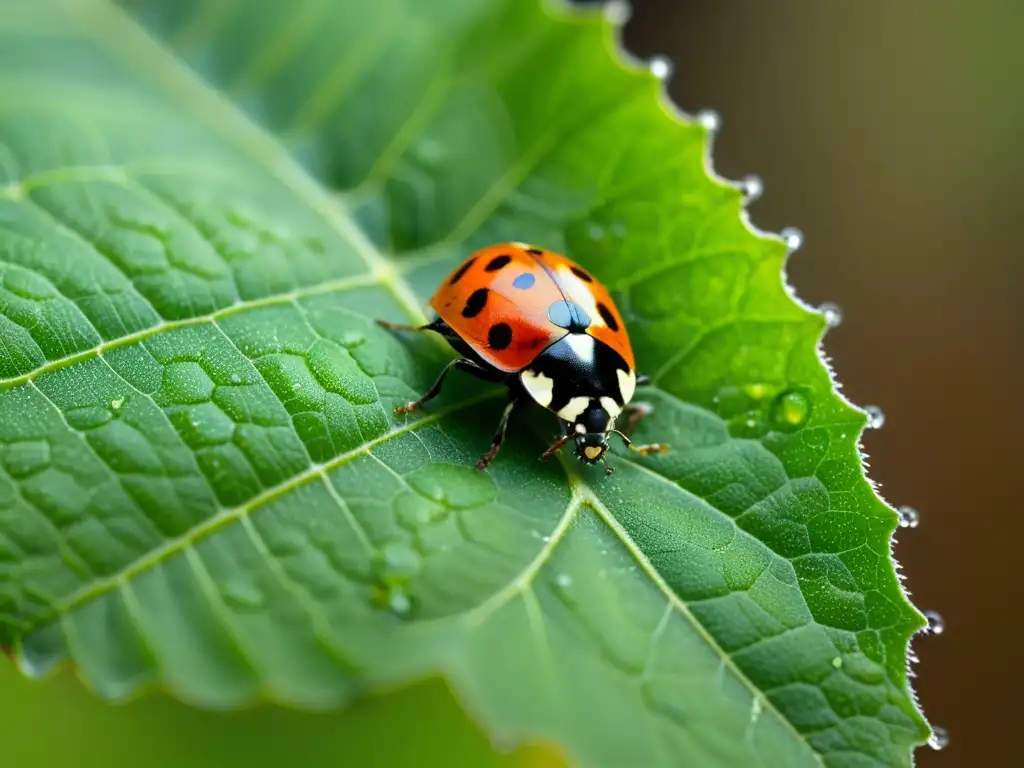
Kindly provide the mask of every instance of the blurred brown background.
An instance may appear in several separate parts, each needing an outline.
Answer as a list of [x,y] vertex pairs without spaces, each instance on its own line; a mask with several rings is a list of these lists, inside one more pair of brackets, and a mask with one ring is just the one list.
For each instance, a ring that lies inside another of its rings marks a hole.
[[815,0],[693,0],[635,0],[625,46],[643,59],[663,53],[675,63],[669,91],[684,110],[715,109],[723,119],[713,158],[719,174],[734,180],[754,173],[764,182],[764,195],[750,208],[754,224],[769,231],[796,225],[806,238],[789,265],[789,279],[805,302],[835,301],[844,309],[844,323],[827,337],[826,347],[846,395],[857,404],[879,404],[888,418],[882,430],[864,436],[873,476],[886,500],[920,510],[920,527],[899,531],[895,551],[917,606],[942,612],[945,632],[916,638],[916,690],[927,717],[949,730],[950,744],[943,752],[918,751],[921,767],[1018,764],[1024,675],[1015,654],[1021,626],[1024,513],[1018,489],[1024,474],[1022,383],[1024,362],[1024,3],[910,0],[825,3]]

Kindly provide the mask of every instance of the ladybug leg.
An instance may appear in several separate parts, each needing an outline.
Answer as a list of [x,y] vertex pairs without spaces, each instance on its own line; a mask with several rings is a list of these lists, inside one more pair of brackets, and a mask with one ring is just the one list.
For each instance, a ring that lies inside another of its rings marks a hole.
[[543,461],[547,461],[560,450],[562,446],[572,438],[572,433],[567,433],[560,437],[542,454],[541,458]]
[[504,439],[510,415],[518,402],[518,398],[512,397],[508,402],[502,414],[496,431],[492,439],[492,443],[486,452],[480,458],[475,465],[478,470],[484,470],[495,459]]
[[650,376],[638,372],[635,376],[636,382],[636,386],[645,386],[650,384],[651,380]]
[[436,397],[440,392],[446,376],[453,368],[457,368],[477,376],[487,375],[487,371],[475,362],[465,358],[460,358],[451,361],[444,367],[433,384],[425,394],[416,400],[410,401],[395,409],[397,414],[408,413],[419,409],[423,404]]
[[443,334],[442,326],[446,327],[440,318],[436,318],[431,322],[424,325],[416,325],[395,323],[377,318],[376,323],[381,327],[393,331],[409,331],[413,332],[424,331],[435,331]]
[[637,402],[627,406],[626,421],[622,430],[626,435],[631,435],[641,419],[653,412],[653,406],[647,403]]
[[634,445],[627,435],[631,434],[641,419],[653,412],[653,408],[649,403],[638,402],[631,404],[628,408],[627,420],[622,431],[613,430],[623,441],[629,449],[642,455],[647,455],[655,453],[666,453],[669,449],[669,445],[665,443],[655,443],[643,445]]

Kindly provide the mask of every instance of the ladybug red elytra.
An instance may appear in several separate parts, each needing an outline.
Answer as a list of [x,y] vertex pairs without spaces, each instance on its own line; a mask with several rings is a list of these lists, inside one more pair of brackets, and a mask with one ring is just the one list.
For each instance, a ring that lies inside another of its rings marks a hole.
[[502,243],[476,251],[450,273],[430,301],[438,317],[424,326],[399,325],[378,319],[379,325],[393,330],[435,331],[463,356],[447,364],[425,395],[396,409],[399,413],[411,412],[438,395],[448,372],[455,367],[486,381],[506,384],[510,395],[490,446],[475,465],[482,470],[496,457],[513,409],[531,399],[558,416],[562,434],[542,455],[546,461],[572,438],[576,438],[575,456],[587,465],[603,460],[609,474],[613,471],[607,462],[608,434],[617,434],[629,448],[643,454],[667,451],[667,444],[634,446],[624,432],[615,428],[615,420],[627,410],[626,433],[651,409],[647,405],[631,403],[636,386],[649,382],[646,376],[636,374],[634,356],[623,321],[608,291],[580,266],[558,254],[521,243]]

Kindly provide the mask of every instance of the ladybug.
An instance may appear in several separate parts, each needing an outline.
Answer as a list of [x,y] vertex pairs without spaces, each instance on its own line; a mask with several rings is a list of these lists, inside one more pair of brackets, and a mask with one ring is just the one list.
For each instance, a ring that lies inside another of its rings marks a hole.
[[522,243],[506,243],[486,247],[470,255],[448,275],[430,302],[438,317],[423,326],[399,325],[378,319],[378,324],[393,331],[432,331],[442,336],[462,356],[448,363],[423,397],[396,408],[398,414],[414,411],[439,394],[446,376],[454,367],[487,381],[506,384],[510,394],[490,446],[475,465],[483,471],[498,453],[512,411],[531,399],[557,416],[562,433],[541,457],[546,461],[567,442],[575,437],[575,456],[586,465],[603,461],[609,475],[613,469],[607,464],[608,434],[618,435],[628,447],[644,455],[667,450],[667,444],[634,446],[624,432],[615,428],[616,419],[628,410],[626,433],[651,409],[647,404],[630,404],[637,386],[650,382],[648,377],[636,374],[634,356],[623,321],[607,290],[584,269],[563,256]]

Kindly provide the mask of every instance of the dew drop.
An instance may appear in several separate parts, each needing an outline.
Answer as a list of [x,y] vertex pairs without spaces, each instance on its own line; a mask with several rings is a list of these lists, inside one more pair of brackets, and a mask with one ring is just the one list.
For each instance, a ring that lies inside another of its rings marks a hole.
[[611,232],[615,237],[622,238],[626,235],[627,230],[625,225],[621,222],[614,222],[610,228]]
[[431,168],[439,166],[445,158],[445,151],[443,145],[439,142],[435,140],[427,138],[420,141],[416,147],[416,152],[419,158],[426,166]]
[[843,661],[841,657],[837,656],[832,659],[832,666],[836,669],[840,669],[843,665]]
[[653,76],[660,80],[664,80],[671,75],[673,67],[672,63],[667,57],[661,56],[654,56],[649,63],[649,69]]
[[340,340],[342,345],[348,348],[355,348],[365,343],[366,339],[363,334],[356,332],[348,332],[343,334]]
[[754,175],[750,175],[741,180],[737,185],[747,202],[752,202],[760,198],[763,193],[763,183],[760,177]]
[[920,516],[918,510],[912,507],[904,505],[898,508],[898,523],[901,528],[914,528],[918,527]]
[[598,224],[591,224],[588,229],[588,233],[591,239],[596,241],[602,239],[604,236],[604,228]]
[[928,626],[927,631],[932,634],[941,635],[944,631],[944,619],[938,612],[931,610],[923,612],[928,622]]
[[789,391],[780,395],[773,404],[772,413],[772,419],[778,427],[789,430],[801,427],[808,419],[811,409],[811,403],[807,396],[797,391]]
[[718,113],[713,110],[703,110],[697,113],[697,121],[706,129],[710,132],[716,132],[720,126],[720,117]]
[[556,576],[555,581],[556,585],[561,588],[569,588],[572,584],[572,578],[569,574],[561,573]]
[[382,560],[381,564],[383,572],[382,576],[385,581],[391,582],[397,580],[405,581],[419,572],[422,559],[419,553],[406,544],[398,542],[394,542],[385,546],[381,553]]
[[292,388],[294,390],[298,390],[302,388],[302,384],[300,382],[297,382],[293,383]]
[[111,401],[111,407],[113,410],[117,410],[121,408],[124,403],[124,398],[116,398]]
[[240,611],[251,611],[260,609],[263,604],[263,596],[253,585],[247,582],[239,582],[233,583],[229,582],[223,586],[223,596],[225,603]]
[[885,423],[886,417],[880,406],[871,405],[863,407],[868,416],[867,428],[872,429],[880,429]]
[[792,252],[797,250],[802,246],[804,237],[802,231],[794,227],[787,227],[781,230],[780,235],[789,251]]
[[759,383],[745,385],[742,391],[749,397],[754,400],[762,400],[768,393],[768,388],[765,384]]
[[745,425],[749,428],[753,429],[756,425],[756,421],[752,418],[746,420]]
[[631,8],[629,3],[624,0],[611,0],[604,5],[603,12],[605,19],[610,23],[614,25],[620,26],[624,24],[629,20],[631,13]]
[[241,383],[242,379],[238,373],[233,373],[230,378],[231,383],[236,384]]
[[393,587],[388,591],[387,602],[387,606],[392,612],[398,616],[403,617],[408,615],[411,609],[411,601],[408,594],[404,590]]
[[551,536],[547,535],[544,535],[541,540],[545,543],[549,542],[551,540]]
[[825,302],[818,307],[818,312],[824,315],[826,323],[830,328],[834,328],[840,325],[843,319],[843,311],[838,305],[832,302]]
[[946,748],[949,743],[949,739],[948,732],[944,728],[936,726],[932,726],[932,734],[928,741],[928,746],[932,749],[938,751]]

